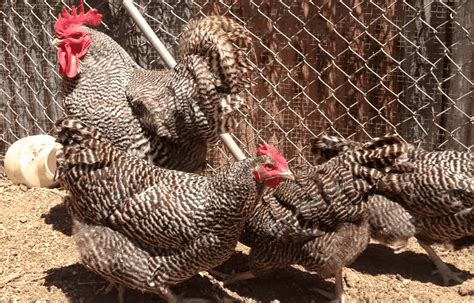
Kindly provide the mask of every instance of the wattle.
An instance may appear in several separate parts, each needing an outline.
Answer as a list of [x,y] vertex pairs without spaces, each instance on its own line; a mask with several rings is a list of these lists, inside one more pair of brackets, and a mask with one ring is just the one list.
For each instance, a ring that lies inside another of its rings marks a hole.
[[61,75],[65,75],[69,78],[73,78],[77,76],[79,72],[79,63],[80,59],[84,57],[89,49],[92,42],[92,39],[90,35],[85,33],[78,38],[67,38],[63,40],[59,48],[57,55],[60,66],[59,70]]
[[282,179],[278,176],[275,176],[275,177],[265,181],[265,185],[271,188],[275,188],[280,184],[281,180]]
[[66,44],[59,49],[57,55],[59,63],[59,71],[61,75],[66,76],[69,78],[73,78],[77,76],[78,73],[79,61],[76,55],[73,54],[69,45]]

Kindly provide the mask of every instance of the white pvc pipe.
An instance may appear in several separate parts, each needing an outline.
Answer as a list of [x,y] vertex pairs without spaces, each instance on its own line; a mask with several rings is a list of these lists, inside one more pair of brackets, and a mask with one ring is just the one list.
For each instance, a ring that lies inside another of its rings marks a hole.
[[[148,40],[158,52],[161,57],[165,63],[169,68],[173,68],[176,64],[176,61],[149,25],[133,3],[133,0],[123,0],[122,4],[132,18],[136,23],[143,33]],[[242,160],[246,158],[245,154],[242,151],[229,133],[224,133],[220,135],[221,139],[226,146],[230,151],[236,160]]]
[[161,57],[165,63],[169,68],[172,68],[177,64],[173,57],[162,42],[156,35],[152,29],[146,21],[142,15],[135,6],[132,0],[123,0],[123,5],[129,14],[136,23],[150,43],[151,43],[158,52]]
[[219,135],[221,139],[225,145],[229,150],[231,152],[235,159],[239,161],[245,159],[246,157],[242,150],[239,147],[232,137],[231,134],[227,133],[223,133]]

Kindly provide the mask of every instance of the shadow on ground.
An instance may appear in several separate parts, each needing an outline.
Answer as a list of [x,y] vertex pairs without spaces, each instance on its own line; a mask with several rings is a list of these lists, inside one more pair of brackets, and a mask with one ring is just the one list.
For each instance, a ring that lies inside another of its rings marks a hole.
[[[384,245],[376,244],[370,244],[364,252],[350,267],[360,272],[375,276],[388,274],[399,275],[406,279],[414,280],[425,283],[432,283],[440,286],[444,286],[440,276],[432,273],[436,268],[426,253],[416,253],[412,251],[407,251],[397,254],[390,248]],[[458,268],[454,264],[446,263],[452,270],[463,273],[462,278],[465,281],[474,276],[468,272]]]
[[[241,302],[245,299],[253,299],[259,302],[270,302],[275,299],[282,303],[297,302],[328,302],[325,298],[310,288],[320,288],[333,293],[335,284],[323,280],[315,275],[292,268],[282,270],[277,270],[265,276],[228,286],[227,290],[238,294],[239,299],[231,298],[217,283],[211,283],[208,278],[197,275],[191,279],[171,288],[175,293],[186,298],[199,298],[201,302]],[[96,293],[107,286],[107,282],[99,276],[91,272],[81,265],[77,263],[72,265],[51,269],[46,272],[44,286],[48,288],[55,287],[61,290],[70,302],[82,302],[101,303],[118,302],[117,292],[114,288],[109,294]],[[127,288],[124,298],[125,302],[149,303],[156,302],[163,302],[160,297],[152,294],[145,294]],[[246,255],[238,253],[216,270],[229,273],[232,269],[238,272],[246,269],[247,259]]]
[[[79,302],[102,303],[119,302],[116,288],[106,294],[102,291],[108,284],[104,279],[77,263],[72,265],[51,269],[45,272],[45,278],[44,287],[55,287],[61,290],[68,299],[69,302]],[[174,293],[185,298],[198,298],[205,302],[233,302],[223,290],[213,286],[207,278],[197,275],[192,278],[172,288]],[[159,296],[152,294],[144,293],[126,288],[124,296],[124,302],[151,303],[164,302]]]
[[43,218],[46,224],[51,225],[53,229],[59,231],[68,236],[72,236],[72,220],[64,203],[56,205],[50,209],[48,213],[42,215],[41,218]]
[[[259,302],[270,302],[273,300],[277,300],[282,303],[299,302],[327,302],[328,300],[312,289],[319,288],[324,290],[330,293],[334,293],[334,283],[329,281],[325,281],[318,276],[292,267],[275,270],[257,278],[238,282],[227,286],[228,289],[239,294],[240,296],[253,299]],[[242,272],[248,270],[248,256],[238,251],[226,262],[215,269],[219,272],[229,274],[233,272]]]
[[474,245],[474,236],[466,236],[459,239],[453,241],[453,248],[454,250],[458,250],[463,249],[467,247],[472,246]]

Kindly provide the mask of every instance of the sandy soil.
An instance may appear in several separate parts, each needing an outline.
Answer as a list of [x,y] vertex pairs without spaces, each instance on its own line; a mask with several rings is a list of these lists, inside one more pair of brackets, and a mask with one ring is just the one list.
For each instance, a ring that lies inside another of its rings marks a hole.
[[[105,281],[79,264],[75,246],[71,237],[71,222],[62,203],[65,192],[55,189],[29,189],[0,179],[0,302],[117,302],[116,290],[108,294],[95,294],[97,290],[106,285]],[[400,254],[394,254],[390,248],[372,243],[357,261],[344,271],[346,293],[348,302],[474,302],[474,246],[454,251],[438,250],[442,258],[454,269],[464,273],[464,283],[447,287],[442,286],[440,278],[431,274],[434,267],[424,252],[412,241],[409,246],[409,250]],[[334,285],[332,280],[322,280],[316,275],[292,268],[276,271],[269,276],[243,282],[224,288],[213,278],[207,275],[196,277],[172,289],[178,293],[191,297],[207,298],[212,302],[230,302],[234,301],[253,302],[325,302],[324,298],[312,289],[318,287],[332,292]],[[247,266],[245,247],[239,247],[240,251],[219,269],[224,272],[239,271],[245,270]],[[125,302],[160,302],[156,296],[126,290]]]

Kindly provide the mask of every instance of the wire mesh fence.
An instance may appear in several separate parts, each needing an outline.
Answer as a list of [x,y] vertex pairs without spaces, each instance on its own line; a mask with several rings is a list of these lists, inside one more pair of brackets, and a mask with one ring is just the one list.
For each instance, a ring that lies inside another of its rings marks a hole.
[[[473,28],[474,2],[469,0],[442,1],[424,0],[386,0],[218,1],[187,0],[175,1],[138,1],[134,2],[160,38],[172,53],[183,28],[190,19],[208,15],[227,15],[241,22],[253,36],[259,77],[247,94],[248,109],[242,110],[235,135],[241,147],[252,155],[257,144],[263,141],[275,144],[294,163],[312,162],[306,145],[310,138],[323,132],[360,140],[389,133],[398,133],[408,141],[427,149],[444,149],[471,150],[474,143],[473,122]],[[18,1],[8,0],[0,3],[1,22],[0,91],[1,122],[0,155],[4,154],[9,145],[21,137],[49,131],[54,121],[62,115],[61,79],[57,72],[56,52],[51,45],[54,22],[62,7],[77,1],[29,0]],[[98,9],[105,17],[100,29],[113,37],[143,68],[165,68],[160,58],[122,7],[120,0],[100,1],[89,0],[85,5]],[[216,145],[210,154],[210,167],[217,168],[232,158],[221,145]]]

